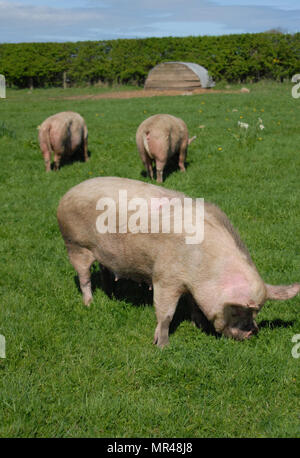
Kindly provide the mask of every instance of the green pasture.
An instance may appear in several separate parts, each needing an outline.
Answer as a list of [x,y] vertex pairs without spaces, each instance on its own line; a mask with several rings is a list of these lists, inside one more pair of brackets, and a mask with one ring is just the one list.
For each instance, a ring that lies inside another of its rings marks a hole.
[[[186,96],[119,99],[64,99],[69,96],[95,94],[102,89],[89,88],[81,89],[7,90],[7,99],[0,99],[0,222],[0,334],[6,338],[6,358],[0,358],[0,437],[300,437],[299,359],[292,357],[293,336],[300,333],[300,296],[285,302],[267,302],[258,317],[259,334],[248,341],[239,342],[207,334],[186,320],[178,323],[170,337],[170,345],[161,350],[152,344],[156,321],[150,291],[133,283],[121,281],[115,285],[114,295],[111,300],[101,288],[97,265],[93,267],[94,301],[90,308],[83,307],[76,274],[69,262],[56,220],[56,211],[59,200],[68,189],[86,179],[97,176],[120,176],[151,182],[141,173],[143,169],[135,143],[136,128],[146,118],[157,113],[169,113],[182,118],[187,124],[191,135],[198,135],[189,148],[186,173],[175,170],[166,177],[163,186],[214,202],[225,211],[245,242],[264,280],[274,284],[300,282],[300,100],[291,96],[292,84],[260,83],[248,86],[251,93],[230,92],[239,90],[241,86],[232,86],[219,93]],[[46,174],[37,139],[37,126],[48,116],[64,110],[78,111],[85,119],[89,130],[90,161],[65,165],[59,172]],[[248,129],[238,126],[238,122],[248,123]]]

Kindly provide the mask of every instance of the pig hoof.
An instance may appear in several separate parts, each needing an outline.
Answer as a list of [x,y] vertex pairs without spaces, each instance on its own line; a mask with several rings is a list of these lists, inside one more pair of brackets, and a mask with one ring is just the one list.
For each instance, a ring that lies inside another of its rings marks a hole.
[[90,297],[83,300],[85,306],[89,307],[93,299],[91,298],[93,297]]
[[163,338],[157,333],[159,332],[155,332],[153,342],[153,344],[158,346],[159,348],[163,348],[164,346],[168,344],[168,338]]
[[154,335],[153,344],[156,345],[158,344],[158,340],[159,340],[158,336],[158,332],[156,331]]
[[168,344],[168,341],[158,341],[157,344],[158,347],[162,349],[163,348]]

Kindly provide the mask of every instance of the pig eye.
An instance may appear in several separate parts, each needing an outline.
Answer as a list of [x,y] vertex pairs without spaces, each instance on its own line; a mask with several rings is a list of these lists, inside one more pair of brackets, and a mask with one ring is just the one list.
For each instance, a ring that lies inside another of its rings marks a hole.
[[241,316],[243,314],[243,310],[242,307],[234,305],[232,306],[231,307],[231,315],[232,317]]
[[241,312],[237,311],[233,312],[231,314],[232,317],[237,317],[241,316]]

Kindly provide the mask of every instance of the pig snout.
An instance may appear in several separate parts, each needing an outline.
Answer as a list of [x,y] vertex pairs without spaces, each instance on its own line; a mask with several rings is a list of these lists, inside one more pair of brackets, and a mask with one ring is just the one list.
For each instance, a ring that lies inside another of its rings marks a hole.
[[223,334],[227,337],[232,338],[239,341],[245,340],[250,338],[258,333],[258,328],[255,322],[253,322],[252,326],[249,326],[248,329],[241,329],[237,327],[227,327],[223,330]]
[[254,319],[254,316],[256,313],[244,307],[234,305],[225,307],[224,316],[219,320],[218,327],[218,331],[224,335],[224,336],[232,338],[236,340],[245,340],[250,338],[254,335],[258,333],[258,327]]

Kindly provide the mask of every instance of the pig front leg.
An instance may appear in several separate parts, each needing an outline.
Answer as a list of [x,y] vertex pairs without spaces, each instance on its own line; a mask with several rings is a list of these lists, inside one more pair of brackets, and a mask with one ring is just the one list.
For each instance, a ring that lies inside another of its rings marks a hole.
[[90,268],[92,264],[96,259],[90,250],[73,244],[67,246],[69,258],[71,263],[77,272],[78,274],[80,286],[83,296],[83,303],[87,306],[92,302],[93,296],[92,298],[91,281],[91,275]]
[[164,287],[158,283],[153,283],[154,299],[154,305],[156,314],[157,322],[157,326],[155,331],[153,343],[161,348],[168,344],[169,340],[169,326],[171,322],[175,312],[177,305],[179,299],[181,294],[176,290],[172,287]]

